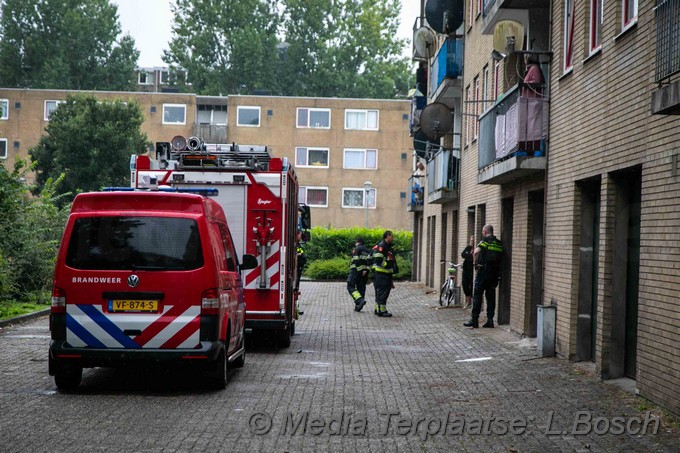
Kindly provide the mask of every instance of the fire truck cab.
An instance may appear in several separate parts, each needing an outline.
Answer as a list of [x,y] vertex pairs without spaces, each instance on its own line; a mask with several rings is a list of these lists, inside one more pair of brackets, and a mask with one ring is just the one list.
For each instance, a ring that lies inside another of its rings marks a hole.
[[296,236],[299,227],[310,228],[309,209],[298,209],[298,179],[287,158],[272,157],[268,146],[235,144],[208,147],[200,138],[176,136],[169,142],[157,142],[155,157],[141,155],[131,157],[131,185],[135,188],[152,190],[165,187],[176,188],[214,188],[219,193],[212,198],[222,206],[228,220],[237,255],[250,254],[257,258],[257,267],[244,272],[244,288],[246,304],[246,327],[254,332],[270,331],[275,333],[277,345],[288,347],[295,329],[298,293],[294,290],[297,270]]

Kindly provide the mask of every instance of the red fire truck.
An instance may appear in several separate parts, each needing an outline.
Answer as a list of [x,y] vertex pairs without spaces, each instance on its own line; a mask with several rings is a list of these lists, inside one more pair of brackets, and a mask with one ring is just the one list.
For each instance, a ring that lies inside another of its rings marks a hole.
[[212,198],[221,205],[227,217],[237,255],[250,254],[257,257],[259,267],[245,271],[244,280],[246,307],[246,329],[275,332],[277,345],[288,347],[295,330],[298,294],[295,290],[297,271],[296,235],[299,228],[308,238],[310,219],[308,207],[298,205],[298,180],[293,168],[287,158],[272,157],[268,146],[235,144],[207,147],[200,138],[177,136],[170,142],[156,142],[155,158],[143,155],[132,155],[131,162],[131,187],[152,190],[163,187],[180,188],[216,188],[219,194]]

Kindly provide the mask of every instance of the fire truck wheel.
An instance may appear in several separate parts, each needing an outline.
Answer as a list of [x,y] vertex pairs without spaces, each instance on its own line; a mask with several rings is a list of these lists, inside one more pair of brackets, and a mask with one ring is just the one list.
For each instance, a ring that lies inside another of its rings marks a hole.
[[228,366],[226,346],[221,349],[219,354],[213,365],[213,369],[208,374],[209,381],[212,387],[216,389],[222,389],[226,388],[228,379],[227,375],[228,373]]
[[291,344],[291,327],[289,324],[289,327],[284,330],[281,330],[277,331],[278,343],[279,346],[285,348],[289,347]]

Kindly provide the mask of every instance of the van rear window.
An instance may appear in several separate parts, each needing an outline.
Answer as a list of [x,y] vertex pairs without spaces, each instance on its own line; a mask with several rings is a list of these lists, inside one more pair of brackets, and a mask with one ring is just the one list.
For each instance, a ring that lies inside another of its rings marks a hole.
[[66,264],[70,267],[81,269],[104,270],[193,270],[203,266],[203,257],[197,222],[193,219],[165,217],[91,217],[76,219],[67,250]]

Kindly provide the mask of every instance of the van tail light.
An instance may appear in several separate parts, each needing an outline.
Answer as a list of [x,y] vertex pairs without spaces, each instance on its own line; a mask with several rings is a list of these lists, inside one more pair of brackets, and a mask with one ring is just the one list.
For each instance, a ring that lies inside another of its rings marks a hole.
[[219,312],[219,294],[216,288],[206,290],[202,293],[201,306],[201,314],[208,314],[217,315]]
[[51,313],[66,313],[66,291],[58,287],[54,286],[52,290],[51,305]]

